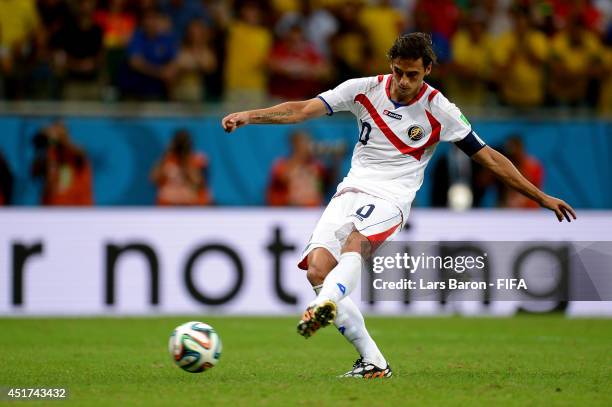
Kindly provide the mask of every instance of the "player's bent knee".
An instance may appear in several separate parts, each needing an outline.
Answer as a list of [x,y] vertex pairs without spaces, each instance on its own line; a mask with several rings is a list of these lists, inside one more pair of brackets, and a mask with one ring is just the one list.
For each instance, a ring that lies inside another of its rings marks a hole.
[[322,284],[327,274],[324,270],[315,265],[309,265],[306,275],[307,275],[307,278],[312,285],[315,286]]
[[356,252],[360,254],[363,258],[367,258],[371,255],[372,248],[371,244],[367,237],[355,230],[348,236],[348,237],[345,243],[342,248],[342,253],[352,252]]

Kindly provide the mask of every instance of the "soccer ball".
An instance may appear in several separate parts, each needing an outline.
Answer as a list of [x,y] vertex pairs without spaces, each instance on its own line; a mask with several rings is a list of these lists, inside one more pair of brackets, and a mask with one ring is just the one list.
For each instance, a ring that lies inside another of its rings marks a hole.
[[186,371],[193,373],[197,373],[202,372],[213,367],[218,363],[222,349],[221,339],[212,326],[201,322],[193,321],[178,326],[173,332],[169,340],[169,350],[170,354],[177,366]]

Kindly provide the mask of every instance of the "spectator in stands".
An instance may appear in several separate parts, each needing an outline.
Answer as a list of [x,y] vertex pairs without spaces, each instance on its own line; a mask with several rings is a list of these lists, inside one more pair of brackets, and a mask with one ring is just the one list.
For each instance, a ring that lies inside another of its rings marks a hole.
[[101,96],[101,70],[103,58],[103,34],[102,29],[94,20],[94,13],[96,4],[95,0],[81,0],[78,4],[75,14],[58,33],[58,39],[53,42],[60,47],[57,51],[54,59],[56,68],[64,80],[63,89],[63,98],[70,100],[99,100]]
[[338,31],[338,22],[334,15],[324,7],[314,7],[313,0],[299,0],[299,9],[294,11],[287,12],[283,14],[276,25],[275,31],[277,35],[282,36],[292,27],[296,24],[300,24],[302,28],[306,40],[310,42],[323,57],[328,58],[330,55],[329,43],[331,37]]
[[548,41],[544,34],[535,30],[531,23],[527,9],[518,8],[513,11],[513,30],[502,35],[495,40],[493,51],[493,66],[500,92],[502,102],[509,105],[519,107],[532,107],[541,105],[544,99],[544,68],[549,56]]
[[120,69],[125,60],[127,46],[136,28],[137,20],[136,15],[129,10],[127,0],[109,0],[106,7],[98,9],[94,16],[95,21],[103,29],[103,40],[105,52],[105,66],[107,78],[106,98],[115,99],[118,94]]
[[372,46],[366,30],[359,21],[359,17],[362,4],[356,0],[348,0],[337,7],[338,12],[339,28],[337,32],[331,39],[331,47],[332,65],[335,69],[335,82],[339,83],[352,78],[364,76],[370,71],[370,63],[372,56]]
[[432,45],[437,57],[437,67],[428,75],[427,82],[442,92],[446,92],[446,83],[450,73],[451,51],[450,41],[445,34],[437,31],[433,29],[431,18],[429,14],[421,11],[414,13],[414,27],[409,27],[408,32],[419,32],[430,33]]
[[607,43],[602,52],[602,59],[601,88],[598,107],[600,112],[604,114],[612,114],[612,25],[611,25],[609,34],[606,39]]
[[[566,104],[572,106],[581,105],[590,100],[591,106],[596,104],[598,95],[588,95],[589,85],[596,77],[603,68],[603,52],[602,45],[597,35],[583,27],[581,18],[577,17],[567,20],[567,26],[558,32],[552,41],[549,87],[551,102],[555,104]],[[600,85],[595,87],[599,89]]]
[[329,173],[321,162],[314,157],[313,150],[313,143],[309,135],[301,130],[291,134],[291,153],[289,157],[277,160],[273,165],[267,190],[267,204],[273,206],[319,206],[323,204],[326,186],[329,182]]
[[327,79],[329,72],[328,64],[316,50],[313,45],[306,40],[300,25],[295,23],[281,39],[274,44],[269,59],[269,67],[271,75],[269,88],[271,95],[287,100],[295,100],[307,98],[322,91],[323,83]]
[[449,41],[456,31],[458,27],[460,12],[455,0],[418,0],[414,10],[415,15],[425,15],[430,22],[431,26],[431,31],[441,35]]
[[485,20],[487,23],[487,32],[491,37],[495,38],[511,30],[512,28],[512,24],[510,10],[513,0],[483,0],[482,5],[485,16]]
[[392,7],[391,0],[378,0],[372,5],[361,9],[360,18],[360,22],[366,29],[372,45],[372,58],[369,73],[374,74],[386,73],[389,69],[389,61],[387,57],[387,52],[390,44],[404,31],[405,25],[404,16],[399,11]]
[[177,76],[172,88],[172,95],[174,100],[186,102],[202,102],[205,94],[204,75],[208,74],[215,70],[217,66],[216,56],[210,44],[210,30],[199,20],[193,20],[188,26],[184,39],[178,54],[176,62],[177,70]]
[[12,204],[12,199],[13,177],[8,163],[0,151],[0,206],[4,206]]
[[207,10],[211,20],[210,28],[210,43],[217,62],[217,68],[204,77],[206,92],[206,97],[208,101],[212,101],[219,102],[223,97],[224,87],[225,83],[224,79],[226,55],[226,49],[228,34],[228,29],[231,19],[231,14],[229,6],[224,0],[208,0],[207,5]]
[[227,51],[225,65],[226,98],[231,102],[250,103],[255,103],[267,95],[267,61],[272,45],[272,37],[269,31],[262,26],[263,18],[263,10],[259,2],[252,0],[238,1],[236,5],[238,19],[230,25],[227,40]]
[[[538,188],[542,188],[544,175],[543,167],[537,159],[527,154],[520,136],[514,135],[508,138],[505,144],[505,149],[504,153],[513,163],[523,176]],[[535,209],[540,208],[538,204],[522,195],[509,187],[504,186],[502,196],[501,207],[514,208]]]
[[452,97],[459,105],[476,106],[481,106],[485,105],[489,83],[492,77],[491,57],[493,40],[486,30],[485,14],[478,10],[466,17],[465,24],[455,35],[452,39],[451,47],[452,61],[452,71],[454,75],[448,80],[448,90]]
[[123,49],[127,46],[136,28],[136,16],[127,9],[127,0],[108,0],[108,6],[97,10],[94,16],[95,21],[103,29],[103,41],[106,49]]
[[56,36],[64,27],[72,17],[72,14],[69,6],[65,0],[38,0],[36,4],[39,17],[46,36],[50,40]]
[[157,204],[162,206],[183,205],[212,205],[212,195],[208,188],[208,159],[204,154],[193,151],[191,135],[185,130],[177,130],[167,150],[161,160],[152,170],[151,179],[158,186]]
[[269,5],[271,6],[271,10],[274,15],[274,18],[278,17],[286,13],[293,12],[297,11],[299,0],[269,0]]
[[4,84],[4,91],[8,98],[22,98],[27,96],[28,80],[32,65],[37,56],[38,45],[36,35],[39,22],[35,4],[35,0],[1,0],[0,5],[0,59]]
[[592,0],[549,0],[553,7],[554,16],[556,21],[559,26],[563,27],[569,24],[571,20],[577,20],[578,24],[586,29],[599,34],[603,33],[602,20],[603,16],[600,10],[594,5]]
[[161,11],[171,19],[174,31],[179,38],[183,38],[187,34],[186,32],[190,24],[194,19],[206,25],[209,21],[209,17],[207,13],[202,0],[159,0],[161,5]]
[[141,27],[135,33],[128,46],[128,60],[129,68],[120,83],[125,96],[145,100],[168,99],[168,91],[176,75],[176,58],[178,51],[178,45],[175,37],[170,29],[171,25],[168,19],[156,9],[147,9],[142,17]]
[[36,5],[41,24],[37,32],[37,57],[32,70],[26,74],[29,86],[26,92],[28,98],[57,99],[61,98],[61,80],[55,68],[55,62],[54,57],[58,54],[56,53],[62,46],[60,33],[73,18],[72,12],[67,0],[38,0]]
[[39,131],[33,139],[35,150],[35,157],[32,167],[32,175],[36,178],[41,178],[43,183],[42,205],[67,205],[74,206],[93,205],[92,186],[92,171],[88,160],[84,152],[72,143],[67,129],[61,121],[57,121]]
[[11,52],[21,52],[20,48],[26,46],[32,38],[39,23],[35,0],[2,0],[0,3],[0,38],[1,44]]

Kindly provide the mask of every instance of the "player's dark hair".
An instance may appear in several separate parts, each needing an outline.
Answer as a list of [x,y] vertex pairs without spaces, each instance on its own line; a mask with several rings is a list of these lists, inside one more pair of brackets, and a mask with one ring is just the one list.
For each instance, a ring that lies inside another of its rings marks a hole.
[[432,46],[431,36],[428,34],[420,32],[416,32],[399,36],[394,42],[387,55],[391,61],[397,58],[417,60],[421,57],[425,68],[431,64],[436,63],[437,58]]

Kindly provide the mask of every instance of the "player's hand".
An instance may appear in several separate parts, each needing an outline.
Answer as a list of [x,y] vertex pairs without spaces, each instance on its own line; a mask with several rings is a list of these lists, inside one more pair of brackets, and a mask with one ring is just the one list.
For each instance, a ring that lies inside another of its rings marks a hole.
[[569,222],[571,222],[571,218],[576,219],[576,215],[574,209],[568,204],[562,200],[548,195],[541,201],[541,206],[548,209],[554,211],[556,215],[559,222],[562,222],[564,218]]
[[249,124],[249,117],[248,112],[238,112],[236,113],[232,113],[228,115],[223,118],[221,123],[223,128],[226,132],[230,133],[238,128],[243,126]]

